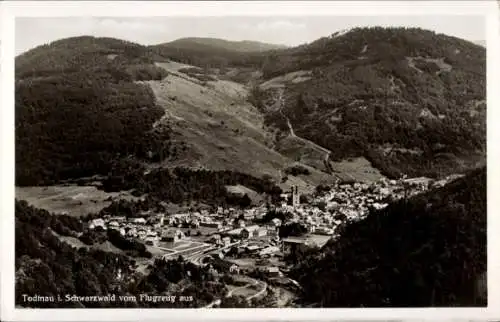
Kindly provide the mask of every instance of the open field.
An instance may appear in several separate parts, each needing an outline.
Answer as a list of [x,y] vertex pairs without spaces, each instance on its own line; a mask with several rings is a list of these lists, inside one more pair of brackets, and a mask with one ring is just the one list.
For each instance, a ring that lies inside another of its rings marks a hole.
[[252,200],[252,204],[257,205],[264,201],[264,198],[259,194],[253,190],[241,185],[238,185],[234,186],[226,186],[227,191],[231,193],[236,194],[242,195],[247,194],[250,199]]
[[304,82],[312,78],[312,71],[308,70],[301,70],[285,74],[281,76],[276,77],[269,80],[260,85],[263,89],[267,89],[275,87],[280,87],[288,83],[299,83]]
[[[225,80],[199,82],[180,72],[183,68],[174,63],[157,63],[171,74],[161,81],[148,81],[156,97],[158,104],[165,109],[166,115],[162,121],[168,123],[184,142],[188,143],[188,149],[184,158],[173,162],[169,162],[168,166],[187,166],[197,168],[206,168],[214,170],[226,170],[241,171],[257,177],[267,174],[276,180],[280,180],[280,171],[296,161],[272,149],[275,135],[268,131],[264,125],[264,115],[246,100],[247,94],[247,88],[241,84]],[[300,188],[317,185],[319,181],[331,176],[312,168],[312,175],[294,178]]]
[[360,158],[355,158],[350,161],[346,160],[339,162],[334,162],[330,161],[329,164],[333,170],[333,174],[338,177],[342,180],[353,180],[364,182],[370,182],[377,181],[384,177],[379,170],[373,167],[369,161],[362,157],[358,157]]
[[137,200],[138,198],[134,197],[127,192],[113,193],[107,193],[92,186],[60,185],[52,186],[26,187],[16,187],[16,199],[25,200],[34,207],[40,208],[56,214],[61,214],[66,213],[73,216],[83,216],[89,213],[96,213],[111,204],[112,200],[126,199],[129,200]]
[[51,233],[56,236],[59,240],[68,244],[78,249],[80,248],[95,249],[96,249],[108,252],[117,253],[123,253],[123,251],[118,248],[108,241],[99,244],[95,244],[91,246],[87,245],[75,237],[65,236],[60,235],[55,232],[51,230]]

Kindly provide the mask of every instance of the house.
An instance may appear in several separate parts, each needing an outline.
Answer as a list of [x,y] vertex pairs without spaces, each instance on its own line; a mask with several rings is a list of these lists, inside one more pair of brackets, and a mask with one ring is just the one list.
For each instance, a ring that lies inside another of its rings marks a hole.
[[238,228],[236,229],[230,230],[226,233],[229,235],[234,236],[241,236],[241,233],[244,228]]
[[218,229],[222,228],[222,223],[217,221],[213,222],[202,222],[201,221],[200,226],[212,228],[216,228]]
[[307,226],[307,229],[309,233],[315,233],[316,229],[317,226],[315,224],[311,224]]
[[170,217],[169,219],[168,217],[168,225],[171,226],[177,226],[179,222],[179,220],[178,219],[174,217]]
[[98,227],[100,227],[104,229],[106,229],[106,226],[104,220],[100,218],[92,220],[89,226],[90,229],[94,229]]
[[264,228],[260,228],[253,231],[253,237],[257,238],[258,237],[262,237],[267,235],[267,230]]
[[143,225],[147,223],[145,222],[147,222],[145,218],[141,217],[137,218],[133,218],[132,222],[136,224],[141,224]]
[[221,236],[218,234],[214,234],[211,238],[210,240],[214,243],[216,244],[220,244],[221,242]]
[[282,221],[281,220],[277,218],[273,218],[272,221],[272,222],[274,225],[274,226],[278,227],[282,225]]
[[143,229],[142,229],[138,231],[137,234],[140,239],[145,239],[147,235],[147,231]]
[[240,237],[243,239],[247,239],[254,235],[254,231],[259,229],[259,227],[258,225],[254,225],[242,229],[240,233]]
[[144,240],[146,245],[155,246],[155,247],[158,246],[159,239],[157,237],[151,236],[147,236]]
[[222,237],[222,242],[225,247],[229,246],[231,243],[231,238],[229,237],[224,237],[223,239]]
[[149,236],[156,237],[158,235],[157,231],[152,230],[148,229],[150,230],[147,230],[147,235]]
[[113,229],[114,229],[118,230],[120,225],[119,224],[117,221],[110,221],[108,224],[108,228]]
[[279,269],[278,267],[268,267],[267,270],[267,272],[270,276],[275,277],[281,277],[282,275],[282,274]]
[[162,240],[167,242],[171,242],[175,243],[185,239],[185,235],[184,234],[181,230],[177,229],[166,229],[168,230],[164,230],[162,234]]
[[200,223],[198,219],[193,219],[195,220],[192,220],[190,224],[191,228],[198,228],[200,227]]
[[229,272],[234,274],[238,274],[240,273],[240,269],[238,265],[234,264],[229,268]]
[[277,237],[279,235],[279,231],[273,227],[274,228],[270,229],[266,227],[266,235],[272,237]]

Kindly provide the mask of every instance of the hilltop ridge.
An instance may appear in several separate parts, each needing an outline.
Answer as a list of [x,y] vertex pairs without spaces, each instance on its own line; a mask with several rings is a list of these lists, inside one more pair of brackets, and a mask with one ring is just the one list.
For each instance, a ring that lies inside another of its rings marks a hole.
[[[60,153],[69,142],[60,142],[57,149],[48,144],[47,134],[41,135],[44,148],[36,147],[28,141],[41,127],[50,126],[53,134],[63,130],[56,120],[64,111],[53,107],[67,105],[64,118],[86,119],[101,118],[103,112],[122,113],[102,100],[100,91],[108,87],[120,97],[125,88],[139,90],[154,114],[140,113],[136,120],[146,117],[145,128],[130,133],[134,145],[109,143],[121,161],[126,156],[141,155],[141,162],[166,165],[185,164],[223,169],[232,167],[247,168],[255,176],[270,175],[277,181],[314,184],[337,177],[370,180],[384,176],[397,177],[402,175],[439,177],[456,172],[460,173],[484,164],[486,144],[485,48],[467,41],[416,28],[352,28],[301,46],[261,52],[243,52],[228,48],[225,40],[198,38],[181,39],[173,42],[196,45],[173,48],[167,45],[145,46],[112,38],[83,36],[64,39],[30,50],[16,58],[17,102],[16,139],[20,169],[33,176],[32,167],[53,167],[33,160],[49,160]],[[284,170],[295,162],[307,166],[316,175],[283,176]],[[65,157],[52,164],[66,164],[67,160],[82,160],[73,164],[85,164],[90,155],[70,152],[71,158]],[[99,135],[111,138],[115,135],[98,133],[104,127],[87,126],[95,134],[82,136],[78,141],[85,146],[88,137]],[[85,105],[95,106],[97,101],[101,107],[91,116],[81,110]],[[262,158],[260,166],[243,150],[251,146],[255,147],[253,154]],[[123,104],[134,113],[134,104],[118,98],[112,104]],[[104,124],[113,132],[119,127],[111,119]],[[232,45],[246,45],[250,42],[228,42]],[[158,152],[158,146],[168,146],[166,152]],[[83,93],[73,85],[82,83]],[[39,177],[52,171],[37,171]],[[74,173],[68,163],[66,173]],[[63,95],[60,83],[66,83]]]
[[187,38],[182,38],[169,42],[157,45],[155,46],[168,46],[180,48],[186,48],[200,46],[207,46],[220,48],[225,49],[230,51],[243,52],[259,52],[272,50],[279,49],[284,49],[288,47],[284,45],[272,44],[256,41],[243,40],[239,41],[232,41],[218,38],[198,37],[185,37]]

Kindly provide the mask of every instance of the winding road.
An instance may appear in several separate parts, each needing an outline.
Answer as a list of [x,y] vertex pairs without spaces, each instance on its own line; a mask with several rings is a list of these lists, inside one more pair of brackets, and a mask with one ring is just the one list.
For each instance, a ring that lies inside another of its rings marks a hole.
[[290,134],[290,136],[299,140],[314,147],[319,150],[325,153],[324,159],[325,165],[329,171],[330,169],[329,164],[329,160],[331,151],[307,139],[297,136],[289,119],[283,112],[283,108],[285,105],[284,91],[284,87],[280,87],[278,91],[278,97],[275,102],[277,109],[282,116],[286,119]]
[[[260,296],[266,292],[268,287],[267,283],[256,279],[245,276],[245,280],[250,280],[247,284],[240,287],[238,287],[228,292],[225,296],[225,298],[228,298],[232,296],[234,292],[243,289],[253,286],[261,285],[262,289],[258,292],[252,295],[245,297],[246,301],[249,301]],[[222,301],[221,299],[217,299],[202,308],[212,308],[213,306],[220,305]]]

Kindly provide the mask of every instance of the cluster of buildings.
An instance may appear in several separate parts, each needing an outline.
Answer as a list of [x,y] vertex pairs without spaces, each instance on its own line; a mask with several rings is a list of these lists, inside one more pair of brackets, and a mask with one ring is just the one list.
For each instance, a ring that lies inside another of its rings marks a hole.
[[255,221],[261,219],[268,212],[266,207],[257,207],[245,210],[232,208],[226,209],[219,207],[216,211],[212,212],[205,210],[167,215],[163,213],[143,212],[136,217],[114,216],[105,216],[89,221],[89,229],[95,229],[100,228],[104,230],[113,229],[119,231],[123,236],[140,240],[149,245],[157,246],[160,241],[175,243],[185,239],[190,236],[199,236],[208,237],[207,241],[219,245],[227,245],[236,240],[246,240],[258,237],[274,237],[278,235],[278,229],[281,224],[279,218],[264,226],[255,225]]
[[[89,229],[115,229],[123,236],[140,240],[148,245],[157,246],[162,242],[175,244],[181,241],[194,239],[213,246],[211,249],[221,250],[219,254],[227,254],[230,247],[236,257],[255,257],[260,258],[283,254],[297,245],[322,246],[336,234],[336,230],[343,222],[362,219],[373,209],[383,209],[392,201],[402,198],[406,198],[453,179],[451,176],[448,180],[434,182],[426,178],[418,178],[395,180],[384,179],[373,183],[334,184],[329,190],[317,194],[305,203],[300,203],[300,195],[297,187],[293,187],[289,193],[283,195],[283,204],[271,207],[279,212],[289,213],[290,218],[284,223],[277,218],[262,224],[262,219],[270,210],[264,205],[247,209],[221,208],[209,210],[189,211],[184,213],[170,214],[144,212],[133,218],[122,216],[112,217],[108,216],[92,220],[89,224]],[[283,224],[299,223],[306,231],[304,235],[279,239],[279,233]]]
[[[391,201],[403,198],[408,197],[426,190],[430,187],[430,179],[426,178],[412,178],[414,179],[390,180],[385,179],[372,183],[362,183],[342,184],[337,182],[327,191],[322,193],[306,204],[300,204],[300,198],[296,187],[293,187],[290,195],[284,195],[285,199],[279,210],[290,213],[293,215],[292,222],[297,222],[306,227],[309,233],[319,235],[334,235],[337,227],[346,220],[353,221],[365,218],[372,209],[376,210],[386,208]],[[291,202],[287,201],[291,195]]]

